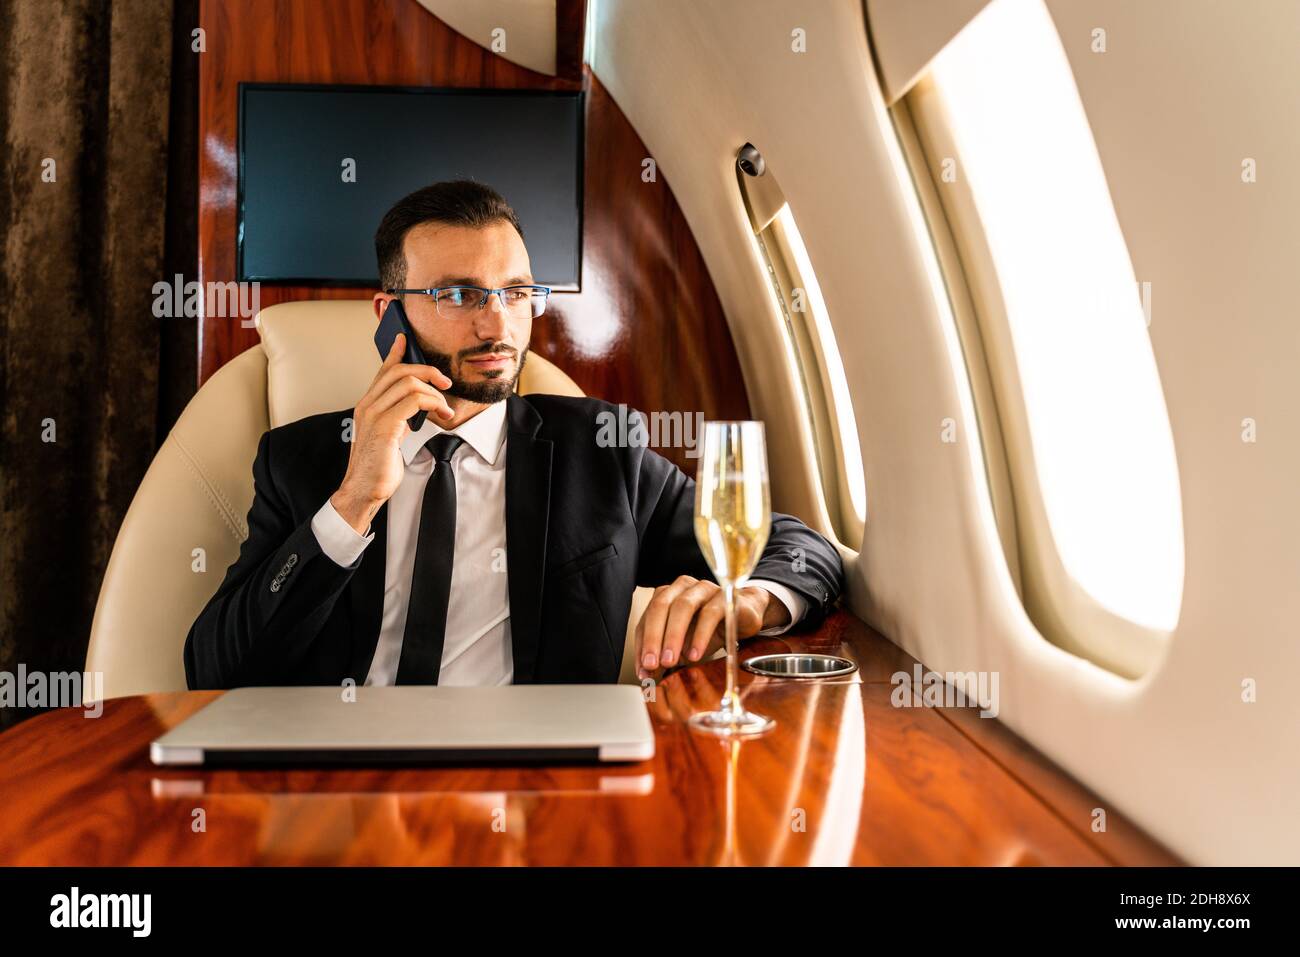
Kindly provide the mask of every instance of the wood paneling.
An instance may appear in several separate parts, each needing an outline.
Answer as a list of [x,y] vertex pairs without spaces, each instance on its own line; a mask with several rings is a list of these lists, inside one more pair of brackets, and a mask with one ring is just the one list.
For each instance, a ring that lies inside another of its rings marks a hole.
[[[659,865],[757,864],[1048,865],[1165,864],[1172,859],[1113,812],[1110,840],[1100,843],[1070,811],[1072,782],[1040,756],[1022,751],[1015,771],[948,720],[954,709],[893,706],[890,673],[909,669],[912,659],[852,616],[838,611],[815,634],[746,641],[742,656],[792,649],[844,654],[860,663],[860,673],[845,679],[807,682],[758,678],[741,670],[741,692],[748,707],[777,719],[774,732],[735,746],[690,731],[684,721],[693,712],[716,706],[725,678],[722,660],[666,674],[648,707],[656,737],[656,756],[648,761],[618,765],[466,766],[433,768],[159,769],[149,761],[149,742],[211,702],[220,692],[173,693],[109,700],[97,719],[70,708],[39,716],[0,737],[0,865],[246,865],[250,864]],[[194,811],[206,814],[206,832],[194,831]],[[997,721],[971,718],[993,730]]]
[[[237,83],[245,81],[587,90],[582,292],[554,294],[548,315],[534,324],[532,349],[562,367],[589,394],[648,411],[703,413],[706,418],[748,418],[749,409],[740,369],[720,302],[685,219],[662,175],[644,183],[642,161],[651,155],[612,99],[581,62],[582,4],[563,0],[557,7],[559,77],[543,76],[504,60],[451,30],[414,0],[203,0],[201,12],[207,47],[200,66],[200,282],[235,280]],[[204,318],[200,328],[200,384],[233,357],[258,342],[256,329],[244,328],[238,319]],[[372,289],[261,285],[261,306],[301,298],[368,298]],[[659,449],[690,472],[696,463],[681,449]]]
[[583,73],[584,46],[586,29],[587,4],[586,0],[557,0],[556,5],[556,73],[558,78],[581,81]]

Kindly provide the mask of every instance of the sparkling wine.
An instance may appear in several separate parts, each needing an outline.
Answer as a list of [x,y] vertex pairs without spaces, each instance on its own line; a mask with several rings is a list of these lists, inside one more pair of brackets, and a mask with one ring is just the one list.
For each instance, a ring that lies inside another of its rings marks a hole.
[[756,472],[731,471],[719,477],[718,482],[697,483],[697,502],[694,523],[696,537],[706,561],[719,582],[743,583],[752,572],[760,557],[768,539],[770,528],[770,510],[767,485]]

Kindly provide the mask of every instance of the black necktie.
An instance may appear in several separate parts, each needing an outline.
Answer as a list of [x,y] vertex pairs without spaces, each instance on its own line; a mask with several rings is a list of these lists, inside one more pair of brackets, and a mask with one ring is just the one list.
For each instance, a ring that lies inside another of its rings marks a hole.
[[451,458],[464,439],[452,433],[440,433],[425,443],[433,455],[436,464],[424,491],[406,621],[396,684],[437,684],[443,650],[454,555],[456,518],[456,490]]

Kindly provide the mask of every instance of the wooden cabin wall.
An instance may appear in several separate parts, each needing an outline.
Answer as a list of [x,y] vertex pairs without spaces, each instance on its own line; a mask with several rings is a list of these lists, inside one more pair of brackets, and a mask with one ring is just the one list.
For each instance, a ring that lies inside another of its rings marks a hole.
[[[557,4],[557,77],[539,74],[505,60],[452,30],[413,0],[202,0],[200,14],[207,50],[200,56],[199,155],[199,282],[228,282],[236,279],[237,84],[243,81],[585,90],[587,94],[582,280],[581,292],[554,293],[548,314],[534,324],[531,348],[566,371],[587,394],[647,411],[703,413],[706,418],[749,418],[749,405],[725,315],[696,243],[662,173],[652,182],[643,181],[643,162],[650,154],[619,108],[581,59],[584,0],[560,0]],[[203,317],[199,337],[199,385],[239,353],[258,342],[257,331],[235,319]],[[299,299],[369,297],[376,289],[261,284],[261,306]],[[659,450],[690,473],[696,463],[677,448]]]

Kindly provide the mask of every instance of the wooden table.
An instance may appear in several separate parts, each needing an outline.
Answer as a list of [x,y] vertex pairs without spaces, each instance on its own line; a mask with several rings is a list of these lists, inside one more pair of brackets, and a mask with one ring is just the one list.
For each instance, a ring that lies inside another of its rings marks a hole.
[[[1081,865],[1182,863],[1004,728],[973,709],[894,708],[890,676],[916,662],[847,613],[837,612],[814,634],[746,642],[743,657],[789,649],[841,654],[860,663],[860,672],[845,679],[807,682],[761,678],[740,671],[745,704],[778,720],[777,729],[736,746],[687,730],[686,716],[717,704],[724,678],[723,661],[669,673],[648,705],[658,740],[655,759],[631,765],[251,770],[159,769],[148,760],[149,742],[213,700],[220,692],[165,693],[109,700],[97,719],[76,708],[43,713],[0,736],[0,865],[715,865]],[[1093,833],[1091,808],[1107,807],[1108,830]]]

